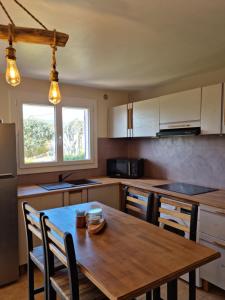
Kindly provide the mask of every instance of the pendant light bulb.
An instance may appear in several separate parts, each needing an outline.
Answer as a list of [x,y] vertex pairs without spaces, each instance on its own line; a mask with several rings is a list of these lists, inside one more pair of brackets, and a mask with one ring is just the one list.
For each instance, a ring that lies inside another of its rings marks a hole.
[[20,74],[16,63],[16,57],[15,55],[16,51],[11,45],[7,48],[6,49],[6,60],[7,64],[6,71],[6,79],[7,83],[14,87],[20,84],[21,80]]
[[49,92],[49,101],[53,104],[55,105],[61,102],[61,96],[58,82],[56,81],[51,81]]
[[58,78],[58,72],[56,70],[52,70],[51,75],[51,79],[50,77],[51,82],[49,92],[49,101],[53,104],[55,105],[61,102],[61,95],[59,87]]

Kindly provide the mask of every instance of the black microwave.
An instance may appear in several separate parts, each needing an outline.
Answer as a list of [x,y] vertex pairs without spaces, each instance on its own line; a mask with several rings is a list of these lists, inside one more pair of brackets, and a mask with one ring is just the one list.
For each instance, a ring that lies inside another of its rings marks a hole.
[[107,162],[107,176],[117,178],[139,178],[143,176],[144,174],[144,159],[125,159],[120,158],[116,159],[108,159]]

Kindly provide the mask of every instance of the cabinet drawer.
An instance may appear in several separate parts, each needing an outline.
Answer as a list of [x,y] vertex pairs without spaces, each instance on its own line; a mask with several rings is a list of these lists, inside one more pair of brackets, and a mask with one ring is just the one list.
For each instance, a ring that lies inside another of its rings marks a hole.
[[219,239],[224,240],[225,240],[225,211],[221,209],[218,209],[206,206],[200,206],[200,232],[205,233]]
[[225,242],[214,238],[205,234],[201,234],[200,237],[200,243],[205,246],[213,249],[216,251],[220,252],[221,256],[221,257],[214,261],[205,265],[200,268],[200,277],[223,289],[225,289]]

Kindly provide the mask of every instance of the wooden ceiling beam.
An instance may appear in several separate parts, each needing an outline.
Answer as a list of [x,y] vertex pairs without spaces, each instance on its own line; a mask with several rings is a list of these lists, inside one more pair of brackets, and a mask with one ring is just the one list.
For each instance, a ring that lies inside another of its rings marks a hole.
[[[23,27],[19,27],[15,26],[13,30],[14,32],[14,42],[19,42],[32,43],[46,45],[52,45],[53,43],[54,31],[48,31],[50,30],[31,28]],[[56,46],[62,47],[66,47],[65,46],[68,40],[69,36],[68,34],[59,32],[56,32]],[[8,25],[0,25],[0,40],[8,40]]]

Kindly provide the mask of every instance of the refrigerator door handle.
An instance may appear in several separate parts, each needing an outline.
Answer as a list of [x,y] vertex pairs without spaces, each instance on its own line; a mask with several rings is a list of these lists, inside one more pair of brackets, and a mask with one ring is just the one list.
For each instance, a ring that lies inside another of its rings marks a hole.
[[4,174],[0,174],[0,179],[4,179],[16,177],[11,173],[6,173]]

